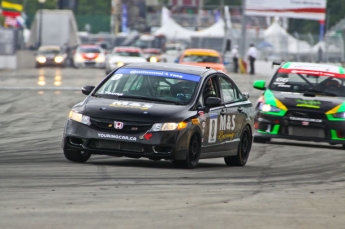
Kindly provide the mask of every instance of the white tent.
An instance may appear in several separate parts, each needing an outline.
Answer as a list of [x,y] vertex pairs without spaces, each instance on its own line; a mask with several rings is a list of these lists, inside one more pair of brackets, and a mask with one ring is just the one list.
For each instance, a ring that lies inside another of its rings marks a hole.
[[166,18],[165,20],[165,24],[160,27],[159,29],[154,32],[154,35],[163,35],[169,40],[189,40],[192,35],[195,31],[188,30],[184,28],[177,23],[171,18]]
[[172,19],[169,14],[169,10],[164,7],[163,6],[162,13],[162,18],[164,18],[161,22],[161,27],[154,32],[154,35],[164,35],[169,40],[190,40],[191,37],[194,36],[223,37],[225,34],[225,30],[224,28],[225,24],[223,20],[222,19],[218,20],[215,24],[206,29],[198,31],[194,31],[186,29],[181,26]]
[[285,53],[307,53],[311,51],[311,46],[308,42],[296,39],[296,38],[286,32],[286,30],[276,21],[275,21],[265,30],[264,35],[264,40],[272,45],[275,52],[280,53],[284,52]]
[[193,36],[200,36],[217,37],[224,37],[225,35],[225,28],[224,30],[225,25],[224,21],[221,19],[220,18],[217,22],[208,28],[206,29],[194,32]]

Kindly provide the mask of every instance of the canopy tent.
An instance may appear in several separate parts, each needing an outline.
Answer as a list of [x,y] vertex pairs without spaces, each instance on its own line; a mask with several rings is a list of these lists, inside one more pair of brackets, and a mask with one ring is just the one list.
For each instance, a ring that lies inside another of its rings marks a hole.
[[190,40],[192,36],[224,37],[225,33],[225,24],[224,20],[220,19],[214,24],[211,26],[203,30],[198,31],[194,31],[186,29],[179,25],[175,20],[171,18],[169,14],[170,14],[169,10],[164,7],[163,6],[162,12],[162,16],[161,27],[154,32],[154,35],[163,35],[169,40]]
[[297,39],[291,35],[287,33],[285,29],[276,21],[275,21],[265,30],[264,35],[264,40],[273,46],[274,51],[278,53],[306,53],[311,51],[311,46],[308,42]]

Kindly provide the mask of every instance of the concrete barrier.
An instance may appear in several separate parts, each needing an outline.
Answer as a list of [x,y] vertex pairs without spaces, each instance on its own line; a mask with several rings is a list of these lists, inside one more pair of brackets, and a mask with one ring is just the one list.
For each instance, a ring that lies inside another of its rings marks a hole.
[[35,66],[35,52],[30,50],[18,50],[16,54],[17,68],[18,69],[34,68]]

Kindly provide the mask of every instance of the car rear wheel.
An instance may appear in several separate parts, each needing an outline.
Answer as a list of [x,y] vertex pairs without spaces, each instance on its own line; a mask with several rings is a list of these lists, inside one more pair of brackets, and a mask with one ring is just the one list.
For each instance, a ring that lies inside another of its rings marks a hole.
[[248,126],[245,126],[245,127],[242,132],[240,142],[238,146],[237,155],[233,156],[229,156],[224,158],[226,165],[231,166],[244,166],[247,162],[251,148],[252,144],[252,138],[250,130]]
[[266,143],[270,141],[271,139],[272,138],[260,137],[254,137],[254,140],[252,140],[256,143]]
[[196,133],[194,133],[191,138],[190,141],[189,148],[188,152],[186,156],[186,160],[174,160],[173,163],[175,167],[180,168],[185,168],[192,169],[196,167],[197,167],[198,161],[199,163],[201,148],[201,142],[198,134]]
[[87,161],[91,156],[92,155],[88,152],[84,151],[68,150],[64,150],[64,154],[67,160],[74,162],[83,163]]

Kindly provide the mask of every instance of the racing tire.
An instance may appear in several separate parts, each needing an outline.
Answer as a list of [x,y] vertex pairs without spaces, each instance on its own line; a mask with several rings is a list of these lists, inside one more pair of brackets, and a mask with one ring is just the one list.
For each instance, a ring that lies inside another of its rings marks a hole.
[[197,167],[200,158],[201,148],[201,143],[199,135],[196,133],[194,133],[191,138],[190,140],[188,152],[186,156],[186,160],[174,160],[173,163],[174,167],[178,168],[182,168],[193,169]]
[[252,140],[256,143],[266,143],[270,141],[271,139],[272,138],[258,137],[254,137],[254,140]]
[[224,157],[225,164],[228,166],[245,166],[248,160],[250,152],[252,145],[252,137],[251,132],[248,126],[245,126],[242,132],[239,145],[238,146],[237,155],[233,156]]
[[64,150],[64,154],[66,159],[73,162],[82,163],[86,162],[91,156],[91,154],[85,151],[68,150]]

